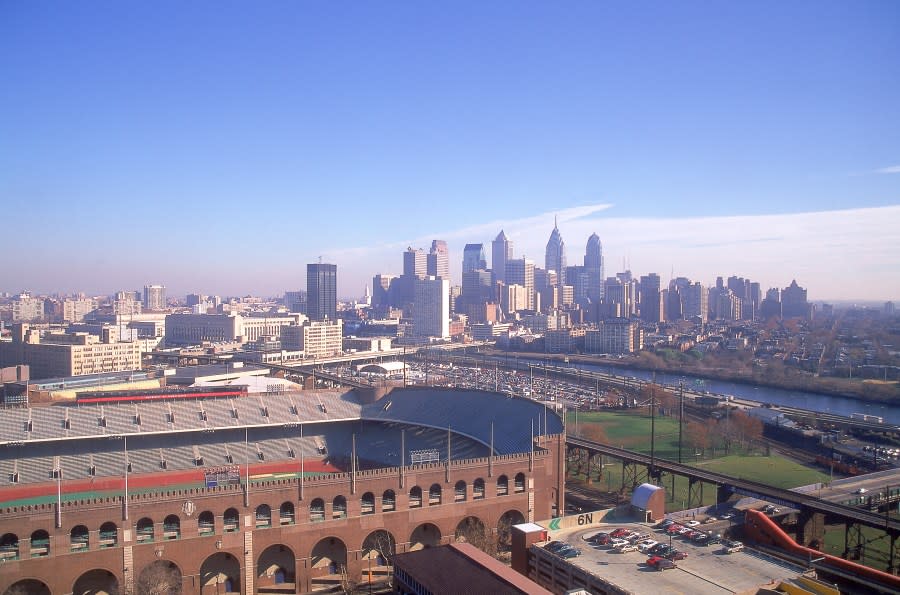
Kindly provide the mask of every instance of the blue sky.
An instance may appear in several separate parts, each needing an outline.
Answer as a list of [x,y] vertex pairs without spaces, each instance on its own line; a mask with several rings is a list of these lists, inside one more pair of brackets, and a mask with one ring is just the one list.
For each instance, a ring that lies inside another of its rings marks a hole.
[[734,273],[782,288],[794,277],[818,299],[900,299],[900,2],[627,3],[412,2],[330,3],[296,2],[238,3],[0,2],[0,202],[4,207],[2,290],[110,292],[154,282],[167,284],[170,293],[273,294],[305,286],[305,264],[320,256],[339,265],[340,294],[357,295],[375,272],[400,272],[402,248],[445,237],[456,269],[465,242],[489,242],[502,226],[516,234],[517,250],[540,262],[554,213],[565,213],[560,228],[576,263],[591,230],[601,234],[611,274],[627,259],[635,273],[688,274],[706,283]]

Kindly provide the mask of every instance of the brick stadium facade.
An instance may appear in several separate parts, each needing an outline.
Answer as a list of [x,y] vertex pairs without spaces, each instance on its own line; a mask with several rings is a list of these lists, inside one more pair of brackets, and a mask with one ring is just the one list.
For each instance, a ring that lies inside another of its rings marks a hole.
[[[184,487],[199,472],[186,470],[130,475],[127,504],[120,485],[125,478],[107,477],[12,486],[0,489],[0,594],[140,594],[146,584],[176,577],[184,593],[302,593],[328,588],[348,579],[362,583],[388,574],[384,556],[454,541],[458,529],[476,524],[493,532],[507,523],[551,517],[563,494],[564,436],[556,431],[534,438],[534,450],[405,466],[347,465],[346,472],[309,474],[330,469],[328,461],[307,460],[306,477],[283,477],[298,468],[298,461],[271,461],[230,467],[241,478],[237,485]],[[534,406],[531,402],[483,392],[479,397],[488,401],[505,400],[510,408]],[[449,425],[461,428],[473,411],[464,405]],[[338,423],[382,424],[364,409],[359,421]],[[85,494],[77,500],[57,496],[56,490]],[[562,428],[557,417],[550,430]],[[469,438],[453,433],[453,441]]]

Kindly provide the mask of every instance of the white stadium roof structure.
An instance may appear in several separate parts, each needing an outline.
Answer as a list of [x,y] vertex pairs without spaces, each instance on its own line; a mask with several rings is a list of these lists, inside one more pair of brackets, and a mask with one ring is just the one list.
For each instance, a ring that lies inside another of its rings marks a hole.
[[386,362],[365,364],[358,367],[358,371],[361,373],[370,373],[391,374],[401,372],[408,368],[407,363],[400,361],[390,361]]
[[0,409],[0,485],[55,481],[54,469],[60,469],[63,479],[121,476],[126,454],[133,473],[158,473],[164,471],[251,462],[327,458],[337,466],[350,459],[354,435],[360,463],[370,468],[400,466],[403,450],[433,450],[446,461],[449,428],[451,457],[456,460],[488,456],[493,426],[494,455],[529,452],[533,434],[558,434],[564,431],[561,418],[538,402],[485,391],[415,387],[395,389],[379,401],[364,405],[352,390],[303,391],[232,398],[174,399],[151,401]]

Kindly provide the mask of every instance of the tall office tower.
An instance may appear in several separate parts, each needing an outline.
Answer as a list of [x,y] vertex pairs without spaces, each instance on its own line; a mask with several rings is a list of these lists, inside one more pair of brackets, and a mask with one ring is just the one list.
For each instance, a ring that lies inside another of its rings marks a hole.
[[475,270],[487,270],[487,266],[483,244],[466,244],[463,253],[462,272],[464,273]]
[[646,322],[659,322],[662,320],[660,286],[660,277],[655,273],[640,277],[640,319]]
[[[207,296],[197,293],[195,294],[186,294],[186,305],[189,307],[197,306],[207,301]],[[284,302],[287,306],[288,298],[288,294],[293,292],[286,292]]]
[[307,267],[307,314],[311,321],[319,321],[336,318],[337,301],[336,296],[337,278],[336,265],[324,263],[309,263]]
[[[585,309],[590,301],[589,294],[589,274],[585,266],[574,265],[568,267],[565,274],[568,286],[572,287],[572,302],[579,305]],[[563,304],[568,303],[563,298]]]
[[426,337],[449,338],[449,322],[450,318],[449,301],[449,280],[428,276],[424,278],[417,278],[413,281],[415,296],[413,311],[413,334],[418,337]]
[[895,312],[895,304],[891,301],[886,301],[883,307],[883,311],[885,315],[889,316],[893,316]]
[[392,286],[397,278],[395,275],[383,274],[378,274],[373,277],[372,286],[372,305],[375,307],[396,306],[395,297],[396,287],[392,292]]
[[485,270],[475,270],[463,273],[462,284],[462,298],[466,304],[481,304],[496,301],[491,280],[491,273]]
[[554,226],[546,247],[545,258],[545,269],[548,271],[554,270],[557,274],[557,279],[555,285],[561,286],[566,284],[565,274],[566,262],[565,245],[557,226],[556,219],[554,219]]
[[598,234],[594,233],[588,238],[584,259],[584,268],[587,274],[587,297],[593,303],[598,303],[603,298],[604,278],[605,280],[604,264],[601,241]]
[[283,304],[291,313],[306,313],[308,304],[307,301],[307,292],[302,290],[297,290],[293,291],[286,291],[283,300]]
[[507,260],[505,276],[507,285],[520,285],[525,288],[526,298],[526,310],[535,310],[535,269],[534,262],[525,258]]
[[683,292],[682,301],[684,318],[690,320],[699,320],[699,322],[704,323],[708,320],[708,300],[709,294],[707,288],[699,282],[688,284],[682,291]]
[[423,249],[414,249],[409,246],[403,255],[403,275],[409,277],[424,277],[427,273],[427,256]]
[[166,310],[166,295],[165,286],[159,285],[145,285],[143,289],[143,308],[146,310]]
[[742,299],[729,289],[726,288],[717,294],[716,315],[716,319],[721,320],[737,321],[742,319]]
[[741,299],[743,305],[742,310],[742,319],[748,320],[753,318],[753,310],[751,294],[751,283],[748,279],[732,276],[727,279],[727,286],[735,295]]
[[506,283],[505,275],[507,261],[513,258],[513,243],[505,234],[503,229],[492,242],[492,260],[491,264],[494,283],[501,282]]
[[427,270],[426,274],[437,278],[450,279],[449,266],[449,252],[445,240],[433,240],[429,254],[427,256]]
[[609,305],[615,305],[618,307],[611,307],[606,309],[607,317],[618,318],[629,318],[634,311],[635,294],[633,281],[624,281],[617,277],[611,277],[606,280],[604,290],[604,302]]
[[750,282],[750,292],[751,314],[750,318],[754,320],[758,317],[760,304],[762,300],[760,283],[756,282]]

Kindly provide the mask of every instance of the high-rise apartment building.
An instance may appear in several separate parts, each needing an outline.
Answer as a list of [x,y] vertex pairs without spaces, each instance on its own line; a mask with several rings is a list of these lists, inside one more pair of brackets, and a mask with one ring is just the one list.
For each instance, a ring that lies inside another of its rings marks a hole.
[[463,253],[462,272],[465,273],[474,270],[487,270],[487,266],[483,244],[466,244]]
[[137,299],[135,292],[127,291],[122,291],[116,293],[112,303],[114,314],[119,315],[129,316],[141,314],[142,308],[142,302]]
[[45,316],[45,302],[43,298],[32,297],[29,293],[23,292],[17,296],[12,302],[12,322],[23,322],[42,321]]
[[307,267],[307,314],[312,321],[319,321],[336,318],[337,304],[336,294],[337,280],[336,264],[310,263]]
[[548,271],[556,271],[557,277],[554,286],[561,286],[566,284],[565,276],[567,263],[565,249],[565,245],[557,226],[556,220],[554,220],[554,226],[547,244],[545,254],[545,269]]
[[604,296],[604,281],[605,277],[602,245],[599,237],[595,232],[588,238],[584,259],[584,269],[587,275],[587,298],[593,303],[598,303]]
[[62,302],[62,320],[65,322],[81,322],[87,314],[96,309],[96,301],[92,299],[85,299],[67,299]]
[[294,291],[286,291],[283,299],[283,303],[289,312],[298,313],[306,313],[308,304],[307,301],[307,292],[302,290],[296,290]]
[[413,334],[418,337],[432,337],[446,339],[450,338],[449,280],[431,277],[414,280],[415,299],[413,311]]
[[796,280],[792,280],[791,285],[781,291],[782,314],[784,318],[811,318],[811,307],[807,300],[807,290],[801,287],[797,284]]
[[698,320],[705,323],[708,319],[708,301],[709,293],[706,287],[698,282],[688,284],[685,288],[678,290],[682,292],[683,318],[690,320]]
[[513,243],[506,235],[502,229],[492,243],[492,260],[491,264],[494,283],[501,282],[505,283],[506,267],[507,261],[513,258]]
[[430,251],[427,256],[427,261],[426,274],[437,278],[450,279],[449,266],[449,253],[447,245],[444,240],[433,240]]
[[166,301],[166,290],[165,286],[159,285],[145,285],[143,289],[143,308],[146,310],[165,310],[167,306]]
[[318,358],[329,357],[341,354],[343,337],[342,325],[343,321],[339,319],[323,321],[306,321],[302,324],[282,327],[281,334],[281,345],[283,349],[303,351],[304,358]]
[[535,269],[534,262],[525,258],[519,259],[511,259],[507,261],[505,277],[507,285],[522,285],[525,289],[527,302],[526,310],[535,310]]

